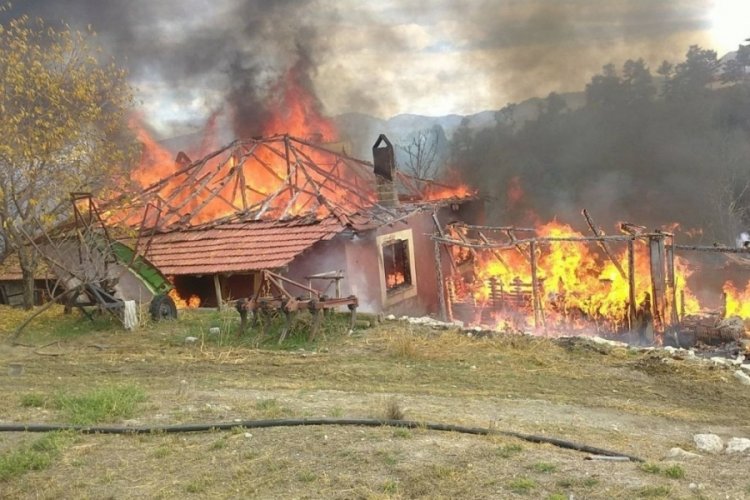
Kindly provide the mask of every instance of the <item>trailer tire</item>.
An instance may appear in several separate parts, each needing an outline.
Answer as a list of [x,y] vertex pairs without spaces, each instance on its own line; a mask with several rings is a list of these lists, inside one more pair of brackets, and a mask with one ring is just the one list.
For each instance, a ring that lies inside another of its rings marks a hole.
[[157,322],[163,320],[172,320],[177,319],[177,308],[172,298],[166,295],[156,295],[152,300],[149,308],[152,319]]

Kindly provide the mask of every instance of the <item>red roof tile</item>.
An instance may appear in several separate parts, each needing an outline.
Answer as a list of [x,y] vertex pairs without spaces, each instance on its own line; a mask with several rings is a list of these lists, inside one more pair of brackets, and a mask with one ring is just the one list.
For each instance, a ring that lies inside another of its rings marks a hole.
[[308,222],[290,221],[263,221],[239,223],[227,223],[207,229],[191,229],[155,235],[148,248],[147,258],[166,275],[207,274],[275,269],[286,265],[317,242],[331,239],[345,229],[337,219],[330,217],[319,221]]

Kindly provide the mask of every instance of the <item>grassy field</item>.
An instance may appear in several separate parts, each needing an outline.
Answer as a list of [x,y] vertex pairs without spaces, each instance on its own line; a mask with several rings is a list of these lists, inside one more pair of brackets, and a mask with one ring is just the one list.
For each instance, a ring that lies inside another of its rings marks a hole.
[[316,343],[307,343],[304,317],[283,345],[275,344],[273,324],[264,337],[256,331],[237,337],[237,312],[186,312],[178,322],[147,325],[137,332],[126,332],[105,317],[92,323],[54,309],[37,320],[18,338],[19,346],[9,343],[13,328],[26,316],[23,312],[0,307],[0,418],[2,422],[136,425],[227,422],[277,418],[382,418],[400,414],[407,419],[546,435],[643,457],[646,463],[589,461],[584,453],[494,435],[482,436],[414,429],[344,426],[243,429],[184,434],[92,435],[73,433],[0,433],[0,496],[8,498],[183,498],[552,498],[750,498],[750,455],[718,455],[677,462],[662,460],[668,449],[677,446],[693,451],[692,435],[712,431],[723,437],[750,437],[750,388],[737,383],[730,371],[670,358],[660,353],[520,336],[474,339],[453,331],[436,331],[401,323],[386,323],[346,336],[346,318],[331,318]]

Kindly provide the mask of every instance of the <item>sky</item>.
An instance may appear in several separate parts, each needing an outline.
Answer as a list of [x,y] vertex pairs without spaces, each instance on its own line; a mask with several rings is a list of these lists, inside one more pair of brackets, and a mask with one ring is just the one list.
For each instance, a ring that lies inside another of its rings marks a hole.
[[321,0],[16,0],[9,15],[32,14],[53,21],[62,20],[77,28],[91,25],[107,49],[128,69],[145,117],[160,136],[178,135],[201,126],[212,112],[228,106],[259,104],[289,68],[303,61],[304,81],[328,115],[359,111],[383,118],[405,113],[430,115],[469,114],[550,93],[580,90],[607,62],[620,66],[626,59],[643,57],[653,70],[664,60],[679,62],[692,44],[716,50],[720,57],[750,37],[750,0]]

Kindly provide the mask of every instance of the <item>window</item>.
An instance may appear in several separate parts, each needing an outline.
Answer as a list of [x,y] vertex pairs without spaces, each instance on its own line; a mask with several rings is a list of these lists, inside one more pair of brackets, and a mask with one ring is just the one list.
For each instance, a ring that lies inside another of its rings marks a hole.
[[386,308],[405,300],[417,296],[418,278],[416,274],[414,243],[411,228],[378,236],[377,241],[379,256],[380,285],[382,305]]
[[404,287],[410,286],[412,282],[409,254],[409,241],[405,239],[397,239],[384,243],[382,248],[386,290],[389,291]]

